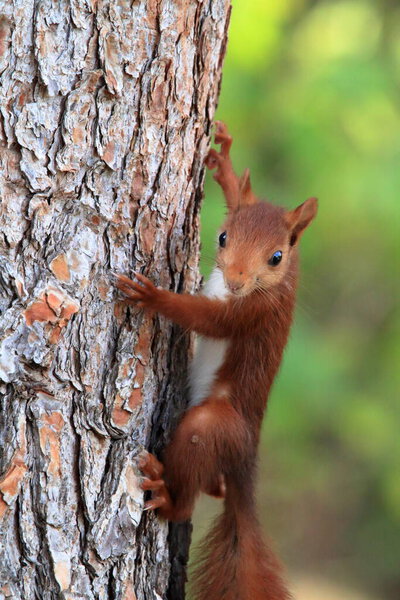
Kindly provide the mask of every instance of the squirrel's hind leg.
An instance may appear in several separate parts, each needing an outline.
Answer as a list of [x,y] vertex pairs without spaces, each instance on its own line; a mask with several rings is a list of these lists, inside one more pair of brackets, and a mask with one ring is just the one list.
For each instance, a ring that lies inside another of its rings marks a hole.
[[191,517],[198,494],[202,491],[220,497],[225,496],[225,482],[223,474],[231,469],[233,464],[239,463],[249,446],[248,433],[244,420],[227,400],[209,398],[200,405],[190,408],[185,414],[164,453],[163,466],[152,454],[142,461],[141,468],[146,477],[142,485],[143,489],[152,491],[153,497],[145,506],[150,509],[158,509],[159,515],[172,521],[182,521]]

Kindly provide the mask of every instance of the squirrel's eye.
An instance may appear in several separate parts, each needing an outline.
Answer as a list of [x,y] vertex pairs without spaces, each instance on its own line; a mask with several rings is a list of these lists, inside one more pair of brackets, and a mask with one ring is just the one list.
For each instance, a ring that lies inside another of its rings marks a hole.
[[220,247],[225,247],[226,243],[227,233],[226,231],[222,233],[221,233],[219,237],[219,243]]
[[276,251],[269,260],[268,263],[268,264],[272,266],[276,266],[281,262],[282,256],[282,252],[280,251]]

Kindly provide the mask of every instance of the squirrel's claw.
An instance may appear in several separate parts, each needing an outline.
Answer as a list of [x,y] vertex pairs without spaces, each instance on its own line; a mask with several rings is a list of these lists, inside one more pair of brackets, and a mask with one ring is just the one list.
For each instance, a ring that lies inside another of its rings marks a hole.
[[163,496],[159,496],[153,498],[145,503],[143,511],[151,510],[155,510],[164,506],[167,504],[167,499]]

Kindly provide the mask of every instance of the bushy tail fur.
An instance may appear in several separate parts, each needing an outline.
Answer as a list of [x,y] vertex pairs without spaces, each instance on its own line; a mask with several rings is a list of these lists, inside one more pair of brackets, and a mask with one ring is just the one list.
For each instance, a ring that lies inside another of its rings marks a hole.
[[282,577],[280,565],[271,550],[264,544],[256,514],[254,498],[249,498],[244,490],[236,489],[234,482],[227,482],[227,492],[223,514],[217,518],[211,531],[201,543],[199,560],[193,577],[193,591],[195,600],[290,600],[291,596],[286,587]]

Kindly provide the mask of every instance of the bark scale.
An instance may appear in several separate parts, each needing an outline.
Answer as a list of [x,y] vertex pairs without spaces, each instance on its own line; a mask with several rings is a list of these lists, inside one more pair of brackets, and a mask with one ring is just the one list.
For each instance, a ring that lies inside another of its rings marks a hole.
[[185,402],[185,375],[190,339],[167,321],[125,307],[110,284],[110,271],[129,273],[140,269],[159,285],[177,291],[194,291],[198,283],[198,213],[211,123],[216,106],[231,0],[13,0],[0,1],[0,194],[0,599],[25,600],[86,600],[182,598],[189,527],[171,527],[142,511],[143,500],[135,458],[144,446],[160,450]]

